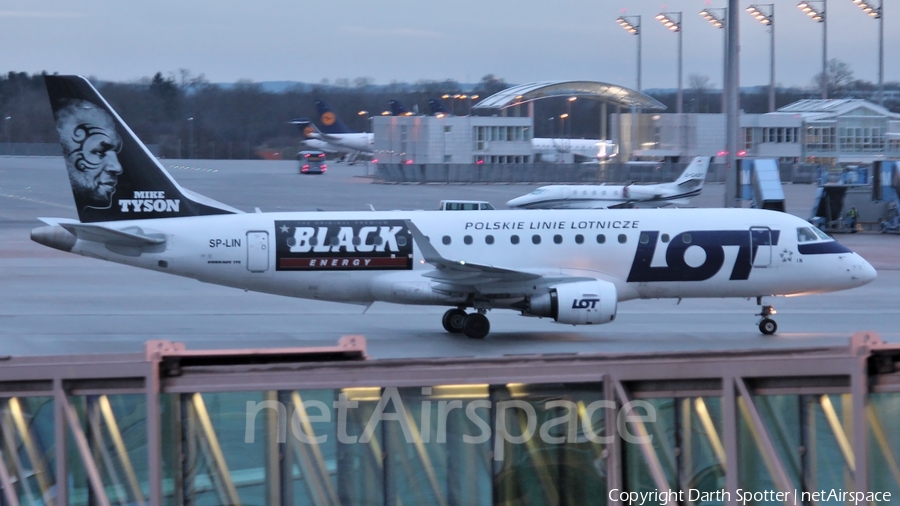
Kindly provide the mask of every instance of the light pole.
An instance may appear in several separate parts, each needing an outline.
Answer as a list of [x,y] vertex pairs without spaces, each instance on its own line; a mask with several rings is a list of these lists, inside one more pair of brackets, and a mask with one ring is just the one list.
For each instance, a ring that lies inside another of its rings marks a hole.
[[465,105],[468,98],[469,97],[465,94],[459,94],[457,98],[462,101],[462,112],[465,113]]
[[189,158],[194,159],[194,152],[193,129],[193,124],[194,118],[190,116],[187,120],[189,124]]
[[[362,110],[358,112],[358,116],[363,117],[365,117],[368,113],[368,111],[364,110]],[[365,133],[369,132],[368,131],[368,121],[365,121],[364,130]]]
[[701,11],[699,14],[712,24],[715,28],[723,29],[724,36],[723,47],[724,52],[723,59],[723,82],[722,105],[722,112],[724,113],[726,106],[725,90],[727,86],[728,75],[726,62],[727,58],[727,30],[725,30],[727,23],[727,8],[708,8]]
[[682,82],[683,62],[682,39],[682,12],[664,12],[657,15],[656,19],[660,21],[663,25],[671,31],[677,33],[678,37],[678,69],[677,78],[678,86],[676,104],[676,113],[681,114],[683,111],[683,87]]
[[852,0],[854,4],[861,8],[868,16],[879,20],[879,62],[878,79],[877,100],[878,104],[883,106],[884,85],[883,82],[884,58],[884,37],[883,0],[879,0],[879,6],[876,8],[870,4],[863,0]]
[[771,37],[770,40],[770,72],[769,107],[769,112],[775,112],[775,43],[774,20],[774,4],[759,4],[750,6],[745,10],[749,13],[762,24],[768,26]]
[[642,90],[641,81],[641,33],[640,29],[641,21],[641,15],[636,16],[620,16],[616,21],[621,27],[630,33],[637,36],[637,84],[636,88],[638,92]]
[[12,155],[11,146],[11,126],[10,122],[12,119],[11,115],[4,118],[4,123],[6,128],[7,138],[7,142],[9,153],[7,154]]
[[[810,18],[817,22],[822,23],[823,29],[822,73],[821,92],[821,99],[828,99],[827,80],[827,34],[826,9],[826,0],[804,0],[799,3],[797,7],[801,9]],[[821,9],[817,9],[811,4],[821,4]]]
[[471,113],[473,105],[473,101],[478,99],[480,95],[476,94],[474,94],[469,96],[469,115],[471,115]]
[[[577,97],[573,96],[568,98],[567,103],[567,112],[565,116],[568,118],[571,114],[571,107],[573,102],[577,100]],[[567,136],[570,140],[571,138],[571,123],[570,121],[568,125]]]

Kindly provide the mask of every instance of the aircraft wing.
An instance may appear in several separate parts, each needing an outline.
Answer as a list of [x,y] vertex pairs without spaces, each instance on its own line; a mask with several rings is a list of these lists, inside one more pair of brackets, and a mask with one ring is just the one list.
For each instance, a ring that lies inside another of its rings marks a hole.
[[445,292],[458,291],[466,292],[477,291],[484,294],[498,293],[511,294],[530,292],[535,285],[555,284],[591,280],[595,278],[578,277],[562,275],[548,276],[542,274],[468,262],[461,260],[450,260],[440,255],[432,245],[429,240],[410,220],[406,220],[406,224],[423,255],[423,260],[437,268],[423,275],[445,285],[437,289]]

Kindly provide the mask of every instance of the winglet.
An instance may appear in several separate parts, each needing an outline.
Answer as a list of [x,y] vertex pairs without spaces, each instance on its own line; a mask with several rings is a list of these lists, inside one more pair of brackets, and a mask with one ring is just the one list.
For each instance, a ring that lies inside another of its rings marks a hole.
[[449,261],[441,256],[433,246],[428,238],[413,224],[411,220],[404,220],[413,237],[415,242],[418,246],[423,255],[424,260],[429,263],[437,265],[446,263]]

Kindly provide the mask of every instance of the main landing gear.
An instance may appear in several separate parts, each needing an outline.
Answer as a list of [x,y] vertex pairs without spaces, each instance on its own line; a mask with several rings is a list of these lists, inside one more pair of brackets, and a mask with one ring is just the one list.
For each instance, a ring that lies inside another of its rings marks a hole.
[[455,308],[447,311],[443,316],[442,323],[445,330],[451,333],[462,333],[470,338],[477,339],[482,339],[486,337],[490,330],[490,323],[485,314],[485,309],[479,309],[476,313],[467,314],[463,308]]
[[777,312],[772,305],[763,305],[761,297],[757,297],[757,304],[761,306],[761,312],[756,315],[761,317],[758,326],[761,333],[765,335],[773,335],[777,330],[777,323],[769,316],[776,314]]

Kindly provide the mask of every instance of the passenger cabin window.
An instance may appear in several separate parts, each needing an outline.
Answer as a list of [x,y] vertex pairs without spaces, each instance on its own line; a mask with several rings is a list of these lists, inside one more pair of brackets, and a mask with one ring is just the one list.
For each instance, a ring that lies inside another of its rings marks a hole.
[[450,236],[445,235],[442,239],[442,243],[445,245],[449,245],[451,244],[451,240]]
[[511,244],[515,245],[519,243],[520,240],[518,235],[513,235],[510,237],[511,243]]
[[467,245],[471,245],[473,241],[473,240],[472,236],[468,235],[467,235],[465,236],[464,237],[464,243]]
[[619,234],[618,237],[618,242],[622,244],[626,243],[627,240],[627,236],[624,234]]
[[491,245],[494,243],[494,239],[493,235],[487,235],[485,238],[485,240],[486,244]]

